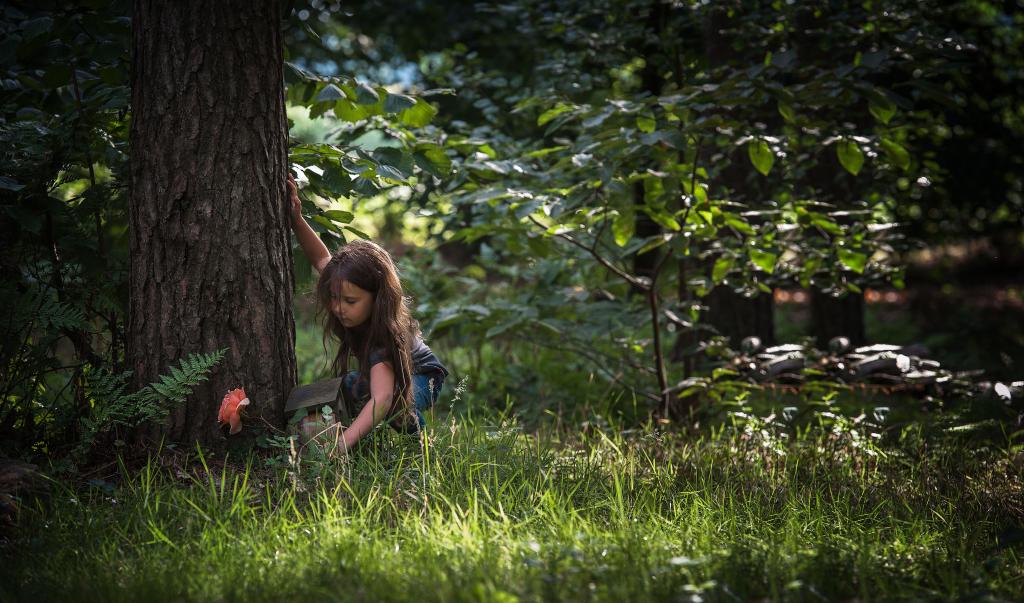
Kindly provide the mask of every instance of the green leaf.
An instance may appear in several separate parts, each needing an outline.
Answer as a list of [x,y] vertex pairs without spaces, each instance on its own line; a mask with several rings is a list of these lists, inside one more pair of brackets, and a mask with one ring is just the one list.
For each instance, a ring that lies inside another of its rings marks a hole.
[[325,170],[324,175],[321,180],[322,184],[335,196],[347,196],[351,189],[351,180],[340,168],[333,166]]
[[834,235],[839,235],[843,234],[843,229],[839,224],[830,218],[822,214],[815,212],[809,212],[808,214],[811,223],[824,231]]
[[560,103],[554,107],[546,111],[539,116],[537,122],[537,126],[542,126],[549,122],[560,115],[575,108],[571,105]]
[[375,195],[375,194],[379,193],[379,189],[375,182],[370,178],[359,176],[354,180],[353,190],[365,196]]
[[681,226],[678,222],[672,215],[665,211],[661,210],[648,209],[647,214],[658,224],[673,231],[681,231]]
[[870,52],[863,55],[858,63],[862,66],[872,70],[878,68],[882,63],[888,59],[889,55],[887,49],[874,52]]
[[782,101],[778,101],[777,108],[779,113],[786,121],[791,122],[795,122],[795,113],[791,105]]
[[615,107],[610,105],[605,107],[595,114],[591,115],[583,120],[581,124],[586,129],[598,128],[606,120],[615,113]]
[[365,106],[357,105],[347,98],[343,98],[338,100],[334,107],[335,116],[339,119],[346,122],[356,122],[365,119],[370,113]]
[[864,158],[863,154],[856,142],[848,139],[843,139],[838,142],[836,147],[838,158],[842,166],[850,173],[856,176],[863,166]]
[[307,415],[307,409],[303,408],[296,411],[288,421],[287,425],[292,426],[299,424]]
[[98,70],[100,78],[106,83],[115,86],[127,83],[125,77],[124,70],[119,67],[105,67]]
[[548,240],[541,237],[532,237],[527,239],[527,244],[533,254],[540,258],[546,258],[551,256],[551,246]]
[[352,161],[346,158],[341,160],[341,167],[347,172],[353,174],[362,174],[371,168],[370,162],[366,160]]
[[445,177],[451,172],[452,162],[445,152],[440,146],[430,144],[417,146],[413,155],[414,163],[424,171],[440,179]]
[[616,244],[621,247],[625,246],[633,236],[635,232],[635,212],[631,207],[619,212],[615,218],[612,225],[612,231]]
[[356,102],[361,105],[373,105],[380,101],[380,95],[373,87],[365,83],[359,83],[356,88]]
[[734,376],[740,374],[735,370],[730,368],[724,367],[721,367],[713,369],[712,374],[712,380],[717,380],[724,376]]
[[638,115],[636,119],[636,124],[639,130],[646,133],[654,132],[656,125],[656,121],[652,116],[646,115]]
[[723,212],[723,217],[725,224],[726,224],[742,234],[748,236],[756,236],[756,231],[748,223],[731,213]]
[[335,84],[329,83],[319,93],[316,98],[316,102],[328,102],[346,98],[342,90],[337,86]]
[[872,96],[869,102],[869,112],[879,121],[884,124],[888,124],[891,119],[895,114],[897,109],[896,104],[881,92]]
[[383,109],[385,113],[398,113],[416,105],[416,99],[405,95],[393,93],[389,93],[384,100]]
[[526,153],[525,157],[532,158],[537,158],[545,156],[549,154],[563,150],[569,148],[568,145],[560,145],[558,146],[550,147],[533,151]]
[[748,144],[748,156],[755,169],[763,175],[767,176],[773,166],[775,158],[767,142],[761,139],[753,139]]
[[501,334],[513,327],[519,325],[523,320],[523,316],[516,316],[515,318],[490,328],[485,334],[485,338],[489,339]]
[[821,263],[820,257],[812,257],[805,261],[800,274],[799,280],[802,287],[806,289],[810,287],[810,281],[818,269]]
[[410,177],[413,173],[413,158],[408,154],[403,152],[399,149],[391,147],[380,147],[373,152],[373,159],[381,165],[386,165],[391,167],[398,171],[401,175],[402,179]]
[[363,231],[351,226],[351,225],[346,224],[343,228],[353,233],[359,237],[365,240],[369,240],[370,236]]
[[846,248],[839,248],[837,253],[840,263],[846,268],[856,273],[861,274],[863,273],[868,259],[868,255]]
[[376,171],[377,176],[389,180],[397,182],[405,182],[408,177],[397,168],[386,164],[381,164],[377,166]]
[[406,126],[415,127],[422,127],[428,125],[436,114],[437,110],[428,102],[418,98],[415,105],[405,110],[398,114],[399,121]]
[[340,210],[328,210],[323,212],[323,215],[331,220],[345,224],[351,222],[354,216],[351,212]]
[[705,204],[708,200],[706,185],[702,183],[698,183],[694,188],[692,192],[694,197],[699,204]]
[[713,266],[711,278],[716,283],[720,283],[732,268],[736,259],[729,255],[723,255],[717,259]]
[[750,259],[752,263],[763,271],[770,274],[774,272],[776,262],[778,257],[777,254],[755,249],[751,249],[749,252]]
[[911,158],[909,153],[904,147],[897,143],[888,139],[882,138],[881,145],[883,150],[892,163],[904,171],[909,167]]
[[314,222],[322,226],[329,231],[341,234],[341,226],[323,215],[315,215],[310,219]]
[[660,235],[649,241],[636,251],[636,255],[642,255],[667,243],[669,239],[672,235]]

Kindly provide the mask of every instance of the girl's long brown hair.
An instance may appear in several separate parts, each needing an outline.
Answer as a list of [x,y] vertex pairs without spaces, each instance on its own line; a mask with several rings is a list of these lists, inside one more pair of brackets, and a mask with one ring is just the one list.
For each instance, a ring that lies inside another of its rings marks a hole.
[[[410,316],[408,299],[404,297],[397,269],[389,253],[377,244],[363,240],[355,240],[336,250],[320,275],[317,286],[318,311],[324,314],[324,344],[332,335],[338,338],[340,345],[332,366],[333,374],[340,375],[348,369],[349,357],[356,356],[361,375],[369,379],[368,362],[371,351],[380,349],[392,364],[395,374],[395,395],[393,402],[400,400],[402,410],[412,409],[412,373],[411,350],[414,340],[419,334],[418,323]],[[347,281],[373,295],[371,315],[364,324],[347,330],[331,310],[334,295],[338,295],[342,281]]]

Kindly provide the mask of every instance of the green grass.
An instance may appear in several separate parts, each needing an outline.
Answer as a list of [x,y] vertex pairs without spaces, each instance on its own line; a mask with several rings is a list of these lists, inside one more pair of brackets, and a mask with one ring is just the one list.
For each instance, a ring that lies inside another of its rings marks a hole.
[[24,510],[21,530],[6,544],[0,576],[0,600],[176,600],[271,601],[288,600],[507,601],[520,600],[839,600],[943,599],[973,596],[1018,599],[1024,596],[1024,565],[1020,548],[1000,545],[1000,536],[1020,529],[1023,460],[992,451],[937,451],[918,444],[883,450],[840,432],[786,438],[769,429],[736,429],[705,437],[661,432],[650,426],[639,430],[595,429],[526,434],[503,417],[479,414],[431,422],[425,441],[382,430],[346,463],[326,465],[311,460],[268,470],[265,456],[238,462],[209,455],[163,454],[136,470],[123,469],[117,488],[55,489],[46,503]]

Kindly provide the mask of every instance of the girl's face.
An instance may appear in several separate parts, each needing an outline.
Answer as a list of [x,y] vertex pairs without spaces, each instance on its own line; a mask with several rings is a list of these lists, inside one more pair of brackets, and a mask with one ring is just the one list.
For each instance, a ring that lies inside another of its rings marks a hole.
[[370,318],[374,295],[346,280],[341,280],[340,285],[333,286],[331,311],[341,322],[344,327],[348,329],[354,328],[366,322]]

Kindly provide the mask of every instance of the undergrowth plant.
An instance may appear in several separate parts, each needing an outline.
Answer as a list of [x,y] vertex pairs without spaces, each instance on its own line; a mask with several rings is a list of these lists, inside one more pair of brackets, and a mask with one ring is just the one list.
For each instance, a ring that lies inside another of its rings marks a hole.
[[90,414],[81,419],[81,438],[76,452],[78,456],[87,453],[98,436],[117,427],[133,428],[147,422],[163,420],[174,406],[184,403],[194,386],[207,380],[210,372],[224,357],[227,347],[210,353],[194,353],[181,360],[178,366],[169,366],[169,371],[150,384],[133,393],[124,393],[133,372],[114,373],[104,368],[98,369],[87,377],[87,392],[92,403]]

